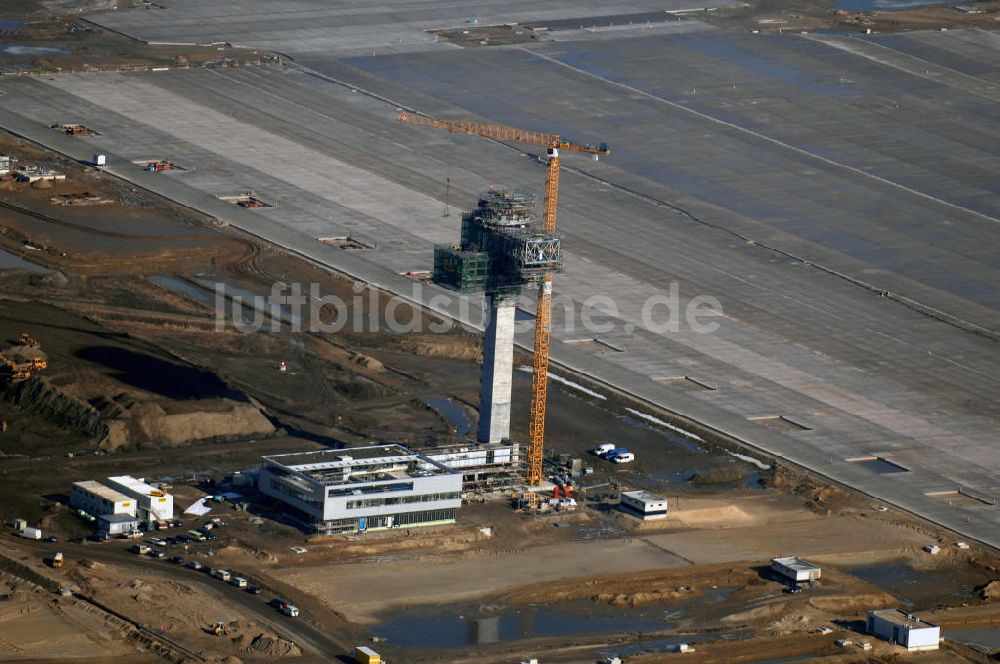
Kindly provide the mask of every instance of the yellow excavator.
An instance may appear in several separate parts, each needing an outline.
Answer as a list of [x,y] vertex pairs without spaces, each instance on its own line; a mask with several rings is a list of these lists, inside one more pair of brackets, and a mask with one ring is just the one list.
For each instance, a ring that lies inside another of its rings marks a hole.
[[217,636],[222,636],[227,635],[231,632],[225,622],[220,621],[215,623],[211,629],[212,633]]

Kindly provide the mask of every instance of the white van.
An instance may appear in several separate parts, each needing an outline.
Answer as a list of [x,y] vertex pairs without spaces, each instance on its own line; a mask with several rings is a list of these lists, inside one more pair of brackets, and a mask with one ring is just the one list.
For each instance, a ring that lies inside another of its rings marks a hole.
[[630,452],[625,452],[612,456],[609,460],[616,464],[627,463],[631,462],[635,460],[635,455]]
[[230,581],[232,575],[227,570],[221,569],[213,569],[211,573],[214,577],[226,582]]
[[238,577],[233,577],[230,581],[231,584],[239,588],[244,589],[248,586],[248,580],[245,578],[237,576]]
[[287,616],[292,617],[298,617],[299,613],[299,609],[293,605],[287,604],[281,607],[281,612]]
[[599,456],[603,456],[617,447],[614,443],[601,443],[595,448],[591,451],[594,455]]

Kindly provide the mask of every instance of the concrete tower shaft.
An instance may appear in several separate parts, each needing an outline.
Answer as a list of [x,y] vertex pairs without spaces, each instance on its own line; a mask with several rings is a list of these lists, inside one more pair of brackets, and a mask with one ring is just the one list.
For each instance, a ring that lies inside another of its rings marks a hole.
[[489,319],[485,333],[481,374],[480,411],[477,437],[480,442],[493,443],[510,437],[510,426],[515,316],[515,302],[509,299],[488,296]]

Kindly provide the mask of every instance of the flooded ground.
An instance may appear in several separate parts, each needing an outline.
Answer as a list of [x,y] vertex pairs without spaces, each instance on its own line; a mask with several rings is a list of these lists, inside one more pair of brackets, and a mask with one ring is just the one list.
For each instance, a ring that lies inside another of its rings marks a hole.
[[1000,627],[996,626],[960,629],[952,629],[944,630],[944,636],[949,639],[963,643],[991,650],[996,649],[1000,649]]
[[[395,647],[408,648],[456,648],[540,637],[615,635],[630,632],[659,632],[672,629],[690,610],[724,602],[737,589],[717,587],[708,589],[692,598],[665,602],[642,608],[622,608],[585,600],[515,606],[490,605],[438,607],[423,611],[399,611],[389,615],[376,631]],[[689,642],[690,637],[680,636],[642,643],[632,647],[631,651],[667,649],[679,643]]]
[[932,608],[939,604],[951,604],[973,597],[975,588],[993,579],[992,575],[986,571],[964,567],[960,570],[944,567],[938,569],[918,570],[901,560],[891,562],[853,567],[848,569],[851,574],[871,583],[901,598],[903,605],[916,609]]
[[14,254],[0,250],[0,269],[21,269],[35,272],[46,273],[51,271],[41,266],[26,260]]
[[455,428],[455,433],[460,436],[464,436],[470,434],[475,428],[475,420],[467,407],[451,398],[447,397],[431,397],[426,400],[427,405],[436,411],[449,421]]

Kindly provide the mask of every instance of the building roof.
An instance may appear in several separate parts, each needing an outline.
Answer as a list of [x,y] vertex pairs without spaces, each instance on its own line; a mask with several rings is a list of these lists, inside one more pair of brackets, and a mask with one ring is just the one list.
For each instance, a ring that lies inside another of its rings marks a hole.
[[778,563],[796,571],[806,571],[819,570],[821,567],[796,557],[773,558],[772,563]]
[[111,523],[137,522],[137,517],[131,515],[126,513],[115,513],[117,514],[100,515],[97,519]]
[[644,490],[638,490],[634,491],[630,491],[622,492],[622,495],[645,503],[654,502],[666,502],[666,498],[657,495]]
[[916,629],[933,628],[938,627],[937,625],[924,621],[914,615],[907,612],[901,609],[895,608],[893,609],[886,609],[869,611],[869,615],[873,615],[878,617],[883,620],[902,626],[908,629]]
[[264,464],[278,467],[304,478],[329,486],[421,477],[454,473],[458,472],[437,461],[397,444],[282,454],[262,457]]
[[131,476],[126,475],[124,476],[116,476],[106,478],[110,481],[129,488],[131,490],[143,495],[166,495],[162,491],[146,483],[140,479],[137,479]]
[[131,497],[124,494],[119,491],[92,480],[85,480],[87,481],[74,482],[73,485],[101,498],[115,503],[131,501]]

